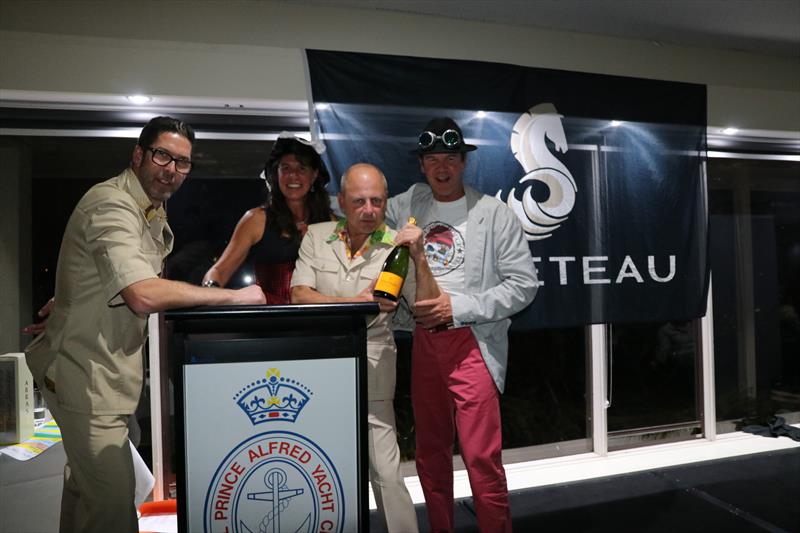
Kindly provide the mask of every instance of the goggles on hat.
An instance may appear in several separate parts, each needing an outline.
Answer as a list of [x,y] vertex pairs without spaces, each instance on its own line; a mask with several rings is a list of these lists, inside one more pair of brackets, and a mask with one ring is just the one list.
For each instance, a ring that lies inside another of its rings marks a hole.
[[425,131],[421,133],[418,139],[419,147],[424,150],[431,148],[439,139],[447,148],[453,148],[459,146],[462,141],[461,135],[455,129],[449,129],[444,131],[441,135],[437,135],[429,131]]

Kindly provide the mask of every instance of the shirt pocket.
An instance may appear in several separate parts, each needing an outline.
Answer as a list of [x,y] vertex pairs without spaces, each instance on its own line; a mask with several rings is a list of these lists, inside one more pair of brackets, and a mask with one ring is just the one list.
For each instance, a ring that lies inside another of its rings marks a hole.
[[168,251],[165,245],[157,241],[149,234],[142,235],[140,246],[140,250],[147,260],[153,267],[154,271],[159,274],[161,273],[163,258],[167,255]]
[[322,260],[318,260],[313,266],[315,272],[316,282],[316,291],[323,293],[328,293],[328,291],[336,291],[341,287],[340,279],[344,273],[343,267],[337,261]]

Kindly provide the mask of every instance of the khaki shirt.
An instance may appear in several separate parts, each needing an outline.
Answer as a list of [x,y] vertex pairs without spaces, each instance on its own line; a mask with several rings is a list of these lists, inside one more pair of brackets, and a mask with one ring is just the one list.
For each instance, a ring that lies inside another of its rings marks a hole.
[[55,303],[44,332],[26,348],[28,364],[37,382],[42,386],[45,375],[54,382],[59,405],[64,409],[81,413],[104,414],[131,414],[136,408],[142,387],[143,373],[142,350],[146,335],[147,317],[137,315],[127,307],[120,294],[121,290],[141,280],[158,277],[163,261],[172,248],[173,238],[163,208],[153,209],[134,172],[128,168],[120,175],[92,187],[78,203],[67,224],[60,249],[56,276]]
[[[361,255],[350,260],[347,256],[346,245],[342,240],[327,241],[336,228],[337,222],[323,222],[310,225],[300,247],[291,283],[292,287],[302,285],[309,287],[324,295],[339,297],[353,297],[367,287],[379,274],[386,258],[394,246],[381,242],[374,244]],[[367,344],[368,366],[368,397],[370,401],[393,399],[395,390],[396,378],[396,347],[390,326],[391,316],[387,313],[381,313],[375,317],[368,317]],[[413,265],[411,265],[403,289],[403,294],[407,299],[414,294],[414,278]],[[389,230],[392,240],[397,232]]]

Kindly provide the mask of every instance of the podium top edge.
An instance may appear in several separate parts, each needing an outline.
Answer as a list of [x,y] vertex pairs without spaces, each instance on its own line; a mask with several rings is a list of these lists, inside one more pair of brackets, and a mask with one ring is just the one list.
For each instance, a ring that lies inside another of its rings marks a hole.
[[277,318],[338,316],[375,315],[379,313],[380,309],[377,302],[357,303],[308,304],[290,305],[247,305],[205,306],[168,310],[164,312],[165,320],[205,319],[234,318]]

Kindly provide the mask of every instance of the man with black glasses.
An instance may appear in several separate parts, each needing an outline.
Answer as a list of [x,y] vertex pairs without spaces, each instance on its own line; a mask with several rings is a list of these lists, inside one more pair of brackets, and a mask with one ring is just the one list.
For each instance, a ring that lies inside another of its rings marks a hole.
[[62,433],[66,457],[61,512],[61,532],[138,532],[134,495],[135,480],[127,423],[138,403],[143,381],[142,349],[146,336],[147,314],[172,308],[199,305],[244,304],[264,304],[264,293],[256,285],[237,290],[205,288],[159,278],[164,258],[172,250],[173,236],[166,219],[164,202],[179,189],[192,167],[193,130],[189,125],[169,117],[156,117],[145,126],[133,151],[130,167],[117,176],[92,187],[77,204],[65,229],[58,261],[54,302],[44,331],[26,349],[28,365]]
[[431,120],[420,134],[416,150],[427,183],[417,183],[406,192],[390,199],[386,214],[387,223],[394,226],[413,213],[423,231],[427,261],[441,291],[437,298],[417,301],[413,308],[417,324],[414,334],[412,353],[412,400],[416,429],[416,466],[425,497],[431,532],[453,531],[453,482],[452,457],[456,428],[462,456],[468,472],[479,528],[482,532],[506,532],[511,530],[506,478],[501,458],[502,451],[499,394],[503,389],[507,363],[509,317],[531,303],[538,286],[531,255],[520,222],[509,208],[497,200],[465,185],[462,178],[467,162],[466,155],[477,147],[464,142],[462,131],[452,119],[445,117]]

